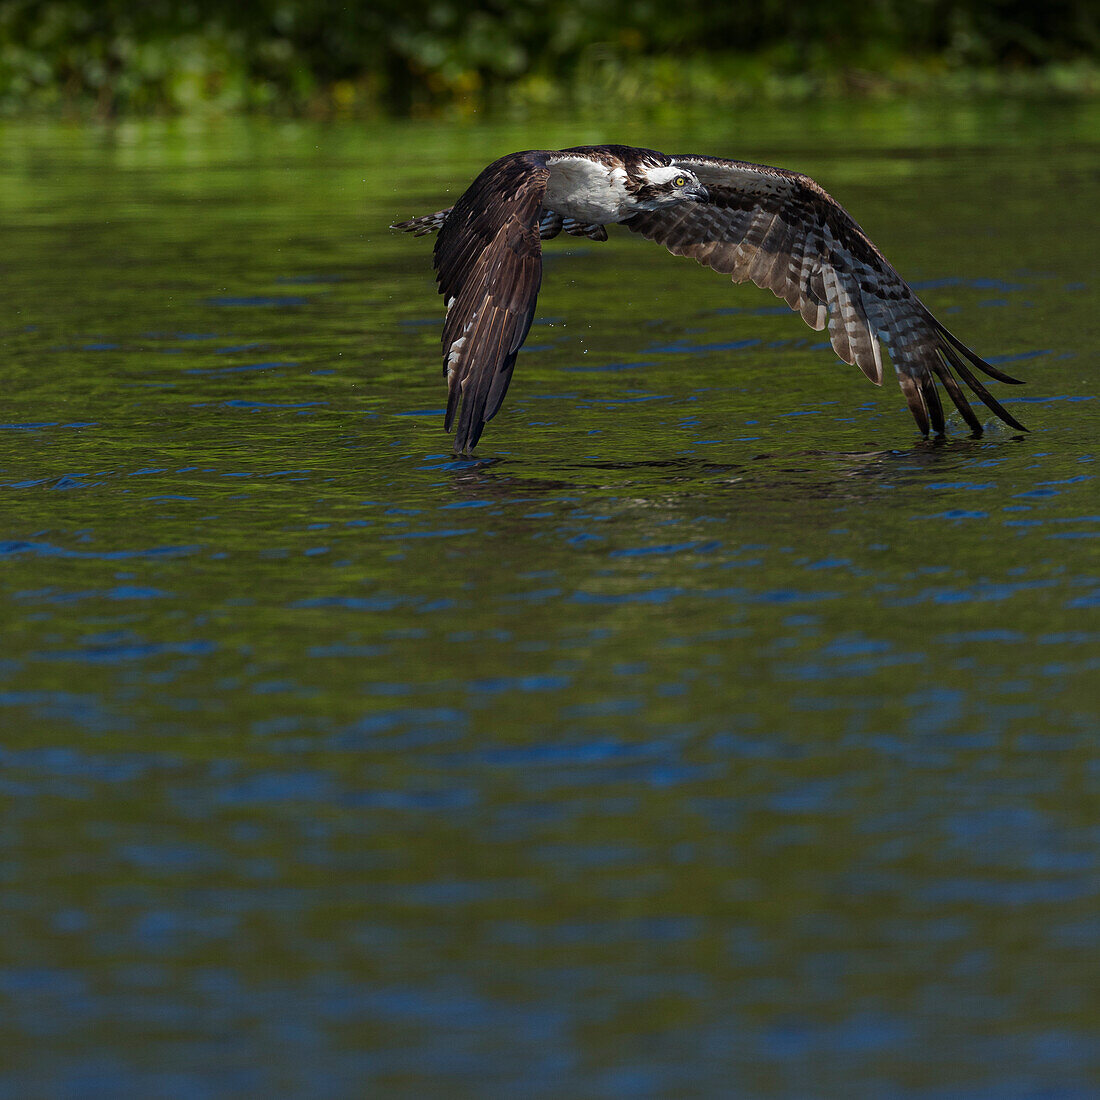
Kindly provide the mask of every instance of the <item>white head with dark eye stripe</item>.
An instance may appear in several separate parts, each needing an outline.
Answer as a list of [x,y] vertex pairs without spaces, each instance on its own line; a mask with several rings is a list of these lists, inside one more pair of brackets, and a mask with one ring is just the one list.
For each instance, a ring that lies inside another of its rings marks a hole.
[[682,167],[662,165],[641,168],[639,185],[634,193],[636,204],[640,209],[654,210],[686,202],[708,202],[709,195],[693,172]]

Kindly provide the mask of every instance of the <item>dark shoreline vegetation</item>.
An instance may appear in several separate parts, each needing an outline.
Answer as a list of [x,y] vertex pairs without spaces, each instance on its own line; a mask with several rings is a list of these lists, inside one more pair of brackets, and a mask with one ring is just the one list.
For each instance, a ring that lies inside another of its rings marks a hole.
[[641,110],[682,103],[735,104],[751,101],[989,95],[1080,98],[1100,96],[1100,20],[1086,0],[1066,0],[1041,6],[1018,2],[906,3],[901,0],[797,6],[765,2],[750,7],[703,1],[675,11],[648,0],[525,0],[519,3],[375,0],[358,6],[330,0],[272,0],[214,12],[204,4],[150,0],[138,6],[112,0],[89,6],[81,0],[0,0],[0,113],[116,115],[253,112],[315,116],[431,115],[601,109],[612,99]]

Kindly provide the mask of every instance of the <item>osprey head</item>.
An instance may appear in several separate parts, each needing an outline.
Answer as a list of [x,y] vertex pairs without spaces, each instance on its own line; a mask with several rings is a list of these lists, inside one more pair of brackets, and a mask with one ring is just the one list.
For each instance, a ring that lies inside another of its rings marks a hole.
[[708,193],[693,172],[681,166],[644,166],[639,174],[638,186],[634,192],[635,206],[643,210],[655,210],[689,201],[704,203],[709,201]]

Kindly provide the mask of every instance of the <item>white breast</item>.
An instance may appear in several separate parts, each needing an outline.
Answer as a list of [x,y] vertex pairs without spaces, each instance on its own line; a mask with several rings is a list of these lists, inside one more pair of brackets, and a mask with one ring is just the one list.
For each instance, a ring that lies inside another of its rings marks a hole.
[[610,169],[599,163],[584,157],[569,156],[549,162],[550,173],[542,206],[583,223],[604,224],[618,221],[626,212],[628,193],[625,186],[626,174],[621,168]]

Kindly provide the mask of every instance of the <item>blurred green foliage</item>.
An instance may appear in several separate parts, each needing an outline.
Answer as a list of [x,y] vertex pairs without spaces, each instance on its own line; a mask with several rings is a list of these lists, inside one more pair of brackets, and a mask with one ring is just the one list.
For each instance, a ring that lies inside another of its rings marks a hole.
[[1046,84],[1066,91],[1095,90],[1100,34],[1100,5],[1088,0],[835,0],[829,3],[709,0],[672,6],[665,0],[265,0],[234,5],[169,0],[0,0],[0,106],[9,111],[92,105],[101,112],[212,109],[428,112],[448,104],[480,105],[506,95],[516,102],[556,102],[563,96],[621,94],[643,99],[688,94],[727,98],[743,93],[806,96],[831,91],[886,91],[957,82],[958,74],[1043,74]]

